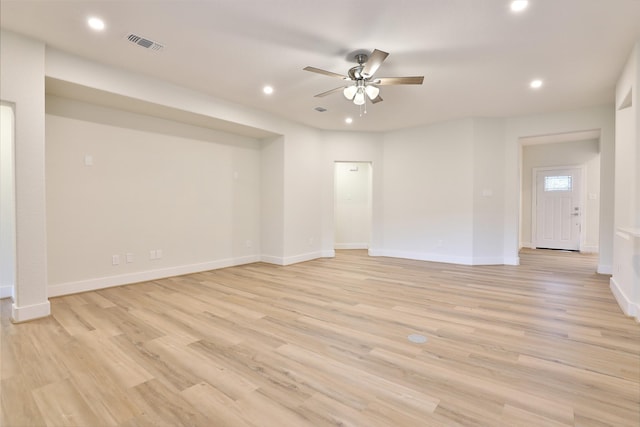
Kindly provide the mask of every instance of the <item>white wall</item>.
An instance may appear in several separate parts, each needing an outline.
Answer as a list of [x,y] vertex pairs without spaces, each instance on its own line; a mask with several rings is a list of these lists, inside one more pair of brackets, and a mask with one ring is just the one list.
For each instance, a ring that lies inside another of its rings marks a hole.
[[0,104],[0,298],[13,297],[16,270],[15,243],[15,181],[14,158],[14,118],[13,106],[8,104]]
[[634,48],[617,84],[616,93],[616,144],[615,158],[616,162],[615,179],[615,231],[613,266],[613,275],[611,279],[611,289],[624,313],[640,321],[640,175],[640,102],[640,41]]
[[583,217],[584,235],[582,250],[586,252],[598,252],[599,238],[600,152],[598,140],[589,140],[547,144],[523,146],[522,188],[522,209],[521,244],[526,247],[532,247],[532,178],[533,168],[560,166],[583,166],[587,176],[582,179],[586,184],[584,191],[587,196],[583,210]]
[[505,171],[505,161],[504,138],[505,128],[503,119],[494,119],[482,118],[473,120],[474,133],[473,149],[473,264],[517,264],[517,257],[507,257],[503,252],[504,229],[503,218],[505,191],[504,175]]
[[45,47],[43,43],[31,40],[0,29],[0,99],[15,104],[15,141],[16,249],[16,282],[12,312],[12,319],[17,322],[34,318],[46,316],[51,312],[47,296],[46,210],[45,200],[44,107],[44,85]]
[[261,244],[262,261],[283,264],[285,225],[284,220],[284,137],[281,136],[262,141],[261,166]]
[[371,184],[372,172],[370,163],[360,162],[335,162],[335,249],[368,249],[369,245],[371,229]]
[[323,252],[322,245],[322,200],[319,196],[321,192],[320,163],[320,132],[309,128],[291,128],[285,136],[284,169],[284,255],[282,263],[287,264],[333,255],[333,250]]
[[615,123],[613,106],[601,106],[577,110],[528,116],[514,117],[506,119],[505,147],[505,174],[504,247],[505,256],[517,256],[519,241],[519,228],[520,193],[522,174],[521,168],[522,164],[520,138],[525,137],[566,133],[590,130],[600,130],[600,204],[599,251],[598,269],[600,273],[610,274],[612,270],[613,246],[614,163]]
[[384,135],[384,177],[382,190],[384,222],[381,226],[383,237],[382,246],[373,248],[372,255],[393,256],[425,260],[473,264],[473,173],[474,169],[473,146],[473,119],[463,119],[427,126],[391,132]]
[[[48,97],[46,122],[47,156],[47,217],[50,295],[57,295],[225,266],[257,261],[260,257],[260,146],[258,141],[201,128],[54,97]],[[112,265],[112,255],[120,256],[119,265]],[[163,252],[161,258],[149,254],[159,249]],[[86,165],[86,156],[91,156],[92,165]],[[132,254],[133,262],[127,262],[126,254]]]

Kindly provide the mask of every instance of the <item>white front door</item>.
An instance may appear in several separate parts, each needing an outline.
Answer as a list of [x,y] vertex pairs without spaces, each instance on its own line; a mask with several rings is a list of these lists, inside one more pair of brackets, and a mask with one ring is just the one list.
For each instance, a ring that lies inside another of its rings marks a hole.
[[536,220],[535,247],[540,248],[575,250],[580,250],[580,236],[582,219],[581,194],[581,170],[577,168],[569,169],[541,170],[536,171]]

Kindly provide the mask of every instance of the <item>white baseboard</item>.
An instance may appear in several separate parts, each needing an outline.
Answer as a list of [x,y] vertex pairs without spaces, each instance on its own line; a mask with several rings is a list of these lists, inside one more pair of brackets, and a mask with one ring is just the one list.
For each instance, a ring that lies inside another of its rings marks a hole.
[[519,258],[491,257],[464,257],[438,254],[418,252],[402,251],[371,248],[368,251],[370,256],[382,256],[396,258],[400,258],[424,261],[433,262],[467,265],[519,265]]
[[612,275],[613,273],[613,266],[611,265],[605,265],[599,264],[597,267],[597,273],[601,274]]
[[47,301],[42,303],[33,305],[25,306],[16,306],[15,302],[12,305],[12,313],[11,318],[12,322],[17,323],[28,321],[49,316],[51,313],[50,305],[49,301]]
[[285,265],[284,262],[284,258],[282,257],[273,256],[267,255],[263,255],[260,257],[260,261],[263,262],[276,265]]
[[246,264],[260,261],[260,256],[256,255],[244,257],[225,259],[202,263],[158,269],[105,277],[52,285],[48,286],[48,296],[53,297],[83,292],[141,282],[182,275],[223,268]]
[[505,265],[509,265],[516,266],[520,265],[520,258],[516,256],[517,257],[504,257],[503,260],[503,264]]
[[640,304],[634,302],[624,293],[619,285],[613,277],[610,280],[610,288],[615,298],[623,312],[626,316],[634,317],[636,321],[640,321]]
[[335,250],[325,250],[321,251],[313,252],[287,257],[282,257],[262,255],[260,261],[267,263],[284,266],[302,262],[304,262],[320,258],[331,258],[335,257]]
[[342,250],[363,249],[368,249],[369,244],[365,243],[337,243],[334,245],[336,250]]
[[521,247],[524,248],[535,249],[535,246],[530,242],[521,242]]
[[321,257],[326,258],[334,258],[335,256],[335,250],[324,250],[320,252],[322,253]]
[[12,298],[13,296],[13,286],[9,285],[4,285],[0,286],[0,299],[8,298]]
[[369,248],[369,256],[380,256],[387,257],[408,259],[424,261],[456,264],[471,265],[473,261],[471,257],[460,257],[438,254],[393,250]]
[[586,245],[581,248],[581,252],[584,253],[599,253],[599,246],[590,246]]

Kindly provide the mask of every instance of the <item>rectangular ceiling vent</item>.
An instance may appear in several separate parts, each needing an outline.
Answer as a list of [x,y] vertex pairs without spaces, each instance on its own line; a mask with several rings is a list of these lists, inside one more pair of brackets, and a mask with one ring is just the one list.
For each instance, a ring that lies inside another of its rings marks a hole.
[[144,48],[154,51],[160,51],[164,49],[164,46],[161,44],[138,35],[131,33],[127,35],[127,40]]

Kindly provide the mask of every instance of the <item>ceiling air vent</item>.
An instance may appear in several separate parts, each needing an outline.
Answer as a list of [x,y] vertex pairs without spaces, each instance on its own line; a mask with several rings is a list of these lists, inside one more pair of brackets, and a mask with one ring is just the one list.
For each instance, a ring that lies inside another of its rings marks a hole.
[[164,49],[164,46],[161,44],[153,41],[141,36],[131,33],[127,35],[127,40],[144,48],[154,51],[160,51]]

